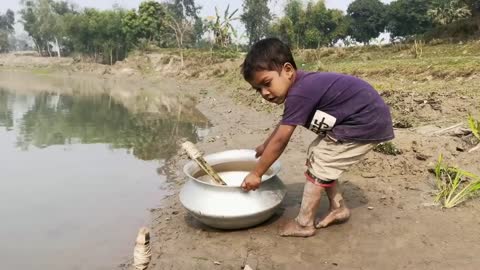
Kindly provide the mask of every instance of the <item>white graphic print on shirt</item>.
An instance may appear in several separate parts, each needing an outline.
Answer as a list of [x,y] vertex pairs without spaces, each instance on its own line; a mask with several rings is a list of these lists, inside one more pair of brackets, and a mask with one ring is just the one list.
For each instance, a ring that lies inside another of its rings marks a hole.
[[329,114],[319,110],[318,109],[313,117],[309,127],[309,131],[310,130],[318,134],[319,133],[327,131],[332,130],[336,122],[336,118]]

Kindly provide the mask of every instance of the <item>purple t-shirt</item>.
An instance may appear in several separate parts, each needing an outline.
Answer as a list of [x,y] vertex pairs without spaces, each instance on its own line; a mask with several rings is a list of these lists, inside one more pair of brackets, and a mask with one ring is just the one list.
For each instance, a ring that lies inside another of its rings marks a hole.
[[378,93],[370,84],[356,77],[337,73],[315,72],[310,73],[302,71],[297,71],[295,82],[288,91],[285,103],[284,113],[280,124],[303,126],[318,134],[325,132],[334,138],[340,141],[367,142],[380,142],[390,140],[394,138],[391,115],[388,107]]

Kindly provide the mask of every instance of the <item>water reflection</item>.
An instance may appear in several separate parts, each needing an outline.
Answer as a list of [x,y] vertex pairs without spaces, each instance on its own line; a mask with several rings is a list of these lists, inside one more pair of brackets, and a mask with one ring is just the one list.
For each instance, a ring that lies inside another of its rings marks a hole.
[[180,137],[185,137],[192,141],[196,141],[199,127],[195,124],[187,121],[182,114],[172,118],[156,113],[142,113],[132,114],[123,106],[107,95],[91,96],[77,96],[43,93],[33,96],[21,96],[13,95],[4,90],[0,89],[0,125],[12,130],[14,124],[12,104],[22,104],[28,108],[21,116],[18,129],[17,146],[26,151],[32,145],[41,148],[56,145],[79,143],[83,144],[100,143],[108,144],[113,148],[123,148],[128,149],[138,158],[143,160],[164,159],[174,154],[177,150],[176,140]]
[[[146,103],[143,97],[140,104],[133,102],[138,98],[126,95],[134,91],[122,91],[117,88],[107,90],[117,95],[95,95],[83,93],[72,95],[73,91],[60,91],[75,87],[66,83],[66,88],[59,88],[50,93],[28,88],[0,89],[0,238],[5,245],[0,245],[0,261],[5,269],[55,270],[72,269],[84,270],[97,269],[111,269],[130,258],[136,233],[140,226],[148,224],[149,208],[157,207],[168,191],[161,188],[166,179],[164,175],[158,172],[168,158],[177,151],[176,141],[183,136],[195,142],[204,131],[207,124],[190,103],[175,95],[164,96],[154,95]],[[11,84],[26,85],[10,79]],[[32,83],[32,88],[40,86]]]
[[0,89],[0,126],[6,127],[7,130],[11,130],[13,126],[13,116],[12,111],[8,103],[8,99],[9,95],[6,91]]

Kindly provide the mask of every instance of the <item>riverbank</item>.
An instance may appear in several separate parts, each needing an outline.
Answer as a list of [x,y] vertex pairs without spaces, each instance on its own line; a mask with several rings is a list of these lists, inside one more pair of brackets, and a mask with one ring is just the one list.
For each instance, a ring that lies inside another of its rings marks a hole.
[[[264,224],[247,230],[233,231],[218,231],[199,224],[183,209],[178,200],[178,192],[185,180],[181,169],[187,158],[181,151],[168,161],[164,170],[173,194],[162,202],[163,208],[152,210],[153,258],[149,269],[240,269],[246,264],[255,269],[375,269],[474,269],[479,262],[477,244],[480,239],[480,205],[477,198],[453,209],[445,210],[433,203],[435,191],[433,177],[429,172],[441,153],[448,163],[479,174],[480,151],[467,153],[472,146],[463,136],[455,136],[447,132],[439,133],[442,129],[460,123],[465,127],[468,113],[473,113],[478,118],[480,110],[479,93],[480,77],[475,68],[469,73],[455,73],[451,76],[422,75],[409,73],[408,69],[382,73],[358,69],[355,74],[372,83],[381,93],[391,107],[395,119],[396,137],[393,143],[402,153],[394,156],[372,151],[363,161],[342,177],[342,185],[347,202],[352,209],[352,217],[347,223],[319,230],[316,236],[306,239],[282,238],[277,235],[277,227],[281,219],[295,216],[300,205],[304,179],[303,174],[306,149],[313,137],[308,131],[298,128],[281,160],[283,165],[280,176],[287,186],[288,195],[277,215]],[[238,76],[239,59],[227,60],[209,65],[191,62],[179,71],[175,58],[156,55],[146,55],[130,59],[113,67],[92,65],[90,71],[97,76],[112,77],[129,77],[161,83],[163,76],[171,76],[186,91],[197,100],[197,108],[211,121],[210,133],[197,146],[208,153],[237,148],[253,148],[266,138],[279,118],[281,109],[265,104]],[[345,63],[337,57],[338,64],[348,68],[340,71],[349,72],[352,61],[362,61],[360,56]],[[430,60],[405,58],[405,64],[410,61],[427,68]],[[91,65],[79,63],[66,68],[75,72]],[[323,60],[323,68],[334,72],[339,66],[324,67],[330,61]],[[324,199],[318,216],[326,213],[326,203]],[[373,60],[367,67],[374,67],[377,62]],[[336,53],[328,56],[334,62]],[[472,59],[479,56],[466,55]],[[13,68],[5,64],[3,68]],[[128,263],[121,266],[127,269]]]

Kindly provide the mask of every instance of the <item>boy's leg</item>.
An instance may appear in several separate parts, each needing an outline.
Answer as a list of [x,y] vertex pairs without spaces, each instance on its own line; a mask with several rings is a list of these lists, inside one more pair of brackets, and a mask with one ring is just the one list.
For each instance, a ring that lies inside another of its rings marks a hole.
[[309,181],[306,181],[303,194],[301,206],[298,216],[294,219],[288,221],[284,224],[280,226],[279,232],[281,236],[306,237],[311,236],[315,234],[315,228],[314,223],[315,217],[320,201],[322,193],[324,189],[322,186],[316,185]]
[[332,224],[345,222],[349,219],[350,215],[350,211],[347,206],[341,193],[338,186],[338,181],[335,181],[335,184],[330,187],[325,188],[327,195],[329,199],[330,205],[329,213],[325,217],[316,220],[315,225],[316,228],[323,228],[328,226]]
[[341,143],[326,135],[322,140],[315,140],[312,144],[309,150],[309,156],[307,164],[307,178],[314,182],[323,184],[328,183],[332,185],[324,185],[330,204],[330,211],[324,218],[320,219],[315,222],[315,228],[321,228],[326,227],[332,224],[346,221],[350,216],[350,211],[347,207],[338,186],[338,180],[342,173],[358,162],[373,148],[375,144],[367,143],[363,144],[359,143]]
[[[307,175],[307,180],[304,187],[304,191],[301,205],[300,210],[298,215],[295,219],[289,220],[284,224],[281,225],[279,229],[279,234],[282,236],[305,237],[311,236],[315,234],[315,217],[320,201],[321,197],[321,193],[326,189],[320,185],[315,184]],[[325,136],[319,136],[310,144],[308,151],[310,153],[311,148],[314,147],[320,143]],[[307,163],[309,162],[307,159]]]

